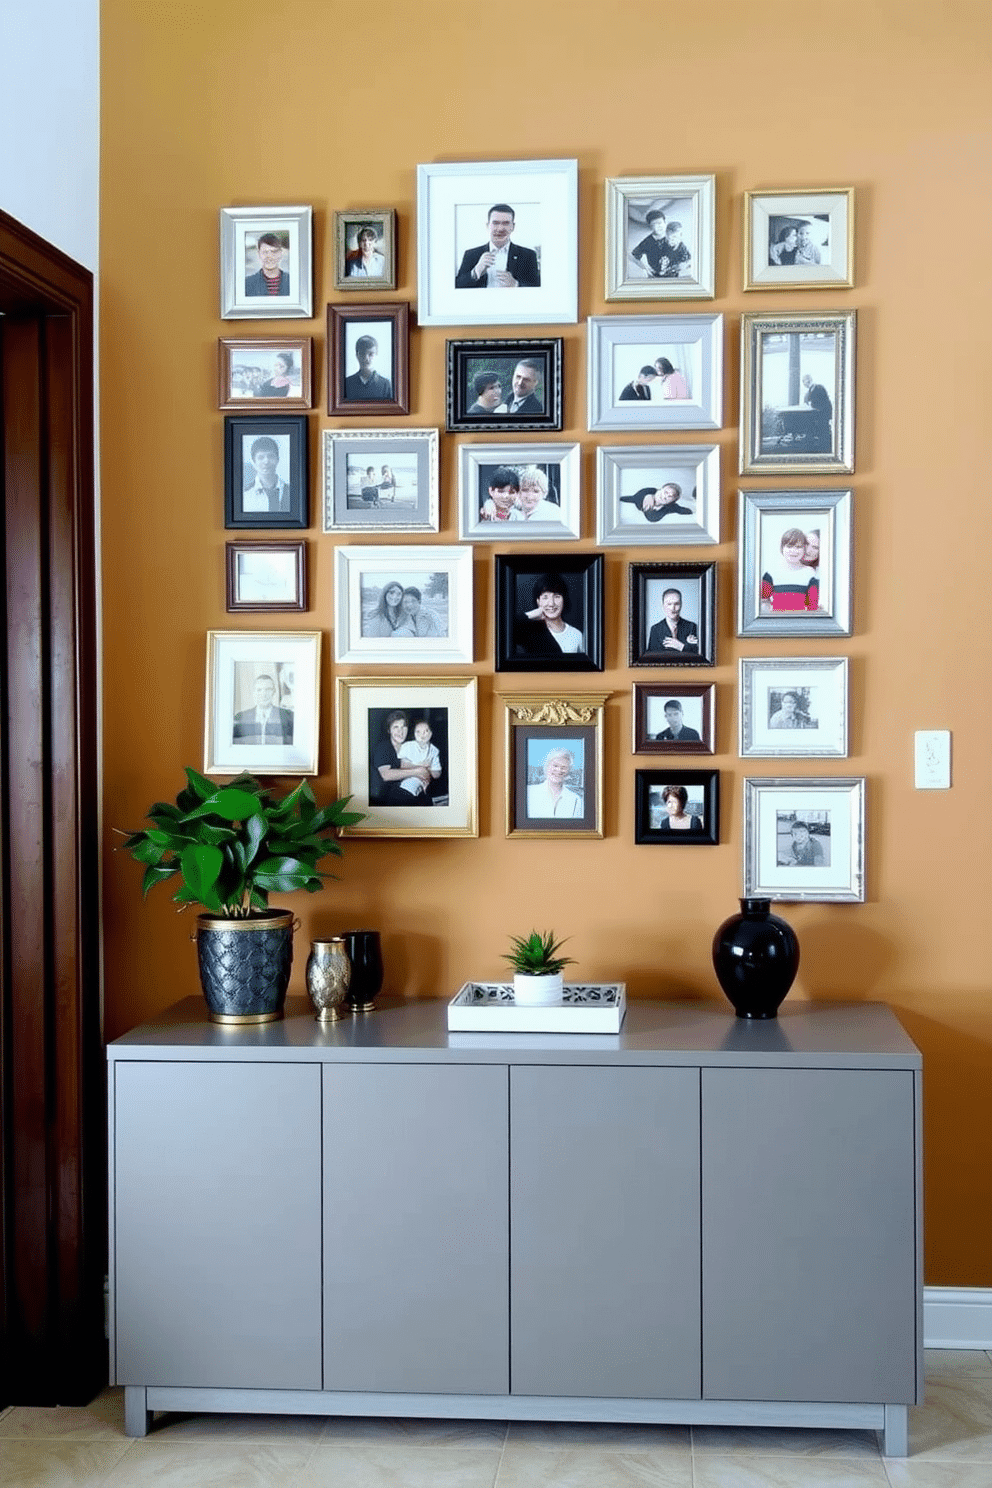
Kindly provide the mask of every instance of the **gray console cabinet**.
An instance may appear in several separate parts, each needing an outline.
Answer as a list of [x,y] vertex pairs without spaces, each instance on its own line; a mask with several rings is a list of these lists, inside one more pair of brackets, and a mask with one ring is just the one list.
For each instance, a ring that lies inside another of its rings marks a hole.
[[632,1003],[619,1036],[449,1035],[443,1002],[407,1003],[322,1029],[298,1000],[283,1023],[233,1031],[209,1025],[196,998],[110,1045],[111,1353],[113,1380],[124,1385],[128,1433],[143,1434],[154,1409],[878,1427],[890,1454],[906,1452],[906,1406],[921,1399],[920,1055],[884,1006],[788,1005],[774,1024],[744,1025],[717,1004]]

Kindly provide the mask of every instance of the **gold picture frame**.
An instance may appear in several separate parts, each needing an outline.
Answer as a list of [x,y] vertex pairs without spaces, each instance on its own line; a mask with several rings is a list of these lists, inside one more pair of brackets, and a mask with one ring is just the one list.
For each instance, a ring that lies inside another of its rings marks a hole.
[[566,837],[603,838],[603,777],[602,746],[604,709],[609,693],[572,694],[565,696],[529,694],[503,695],[506,726],[506,836],[536,838]]

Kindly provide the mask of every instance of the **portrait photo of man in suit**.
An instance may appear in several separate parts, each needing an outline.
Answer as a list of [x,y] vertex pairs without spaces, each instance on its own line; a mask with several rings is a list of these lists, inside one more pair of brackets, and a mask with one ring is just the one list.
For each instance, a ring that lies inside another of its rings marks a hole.
[[235,713],[233,723],[232,739],[234,743],[262,745],[287,745],[293,743],[294,717],[293,711],[276,705],[277,687],[273,675],[262,673],[256,679],[254,685],[255,706]]
[[487,216],[488,242],[464,252],[455,280],[456,289],[487,288],[510,289],[520,287],[541,287],[541,278],[538,257],[533,249],[521,246],[512,241],[516,218],[514,208],[506,203],[497,203],[490,208]]

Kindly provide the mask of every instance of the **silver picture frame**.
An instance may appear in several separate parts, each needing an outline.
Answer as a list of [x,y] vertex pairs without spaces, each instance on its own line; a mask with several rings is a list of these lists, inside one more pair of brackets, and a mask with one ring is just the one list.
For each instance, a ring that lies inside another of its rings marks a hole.
[[720,542],[720,453],[718,445],[687,445],[660,442],[650,445],[599,446],[597,450],[597,543],[601,546],[644,546],[667,547],[712,545]]
[[[737,635],[744,637],[764,638],[795,637],[820,638],[851,635],[853,620],[852,593],[852,490],[780,490],[739,491],[738,528]],[[791,584],[786,563],[779,567],[789,529],[798,529],[806,537],[805,572]],[[816,579],[815,605],[809,585]]]
[[739,658],[740,725],[739,730],[739,751],[741,758],[846,758],[848,753],[848,657],[798,658]]
[[723,415],[723,316],[717,312],[696,315],[590,316],[588,322],[587,419],[589,431],[652,431],[720,429]]
[[[607,300],[710,299],[714,298],[715,178],[714,174],[669,177],[647,176],[606,179],[606,271],[605,296]],[[678,235],[669,230],[678,227]]]
[[[312,209],[309,205],[228,207],[220,209],[220,314],[223,319],[248,319],[311,318],[313,295],[312,242],[313,236]],[[258,242],[266,233],[278,238],[283,247],[282,258],[277,266],[287,277],[287,291],[272,295],[256,288],[253,282],[261,271]]]
[[775,777],[761,778],[745,777],[744,784],[743,890],[745,897],[760,897],[783,902],[862,903],[866,898],[865,833],[865,777]]
[[806,316],[799,311],[776,315],[746,312],[741,316],[741,379],[740,474],[824,474],[855,471],[855,310]]
[[387,429],[323,429],[323,531],[377,534],[437,533],[439,529],[439,431],[435,428],[398,427]]

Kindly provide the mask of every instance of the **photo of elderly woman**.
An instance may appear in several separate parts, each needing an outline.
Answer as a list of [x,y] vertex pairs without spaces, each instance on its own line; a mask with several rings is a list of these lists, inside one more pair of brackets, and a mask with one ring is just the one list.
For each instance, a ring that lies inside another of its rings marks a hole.
[[448,741],[448,710],[444,708],[417,708],[369,709],[369,799],[371,804],[382,806],[431,806],[448,804],[447,765]]
[[584,742],[580,739],[557,740],[552,743],[538,738],[527,739],[527,770],[526,815],[529,820],[581,818],[584,814]]
[[361,636],[368,638],[443,638],[449,636],[449,575],[445,572],[423,572],[417,571],[384,580],[377,575],[364,573],[360,576]]

